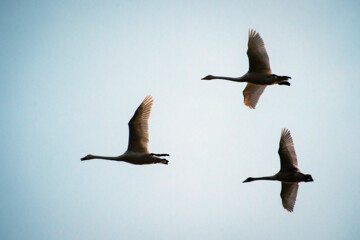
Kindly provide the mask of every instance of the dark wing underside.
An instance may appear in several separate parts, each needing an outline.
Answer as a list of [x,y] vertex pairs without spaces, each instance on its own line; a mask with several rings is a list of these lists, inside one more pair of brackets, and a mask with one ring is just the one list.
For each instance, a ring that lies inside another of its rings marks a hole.
[[300,171],[298,170],[298,166],[297,157],[295,151],[293,140],[290,134],[289,130],[284,128],[281,135],[280,144],[278,152],[280,157],[281,167],[280,171],[284,172],[295,171]]
[[256,72],[260,73],[271,74],[271,71],[269,58],[265,47],[264,42],[260,36],[255,30],[251,29],[249,31],[248,49],[247,53],[249,60],[249,72]]
[[282,187],[280,195],[282,199],[282,202],[283,206],[287,211],[292,212],[294,208],[297,196],[298,188],[298,183],[282,183]]
[[148,122],[151,112],[153,102],[153,98],[149,95],[148,95],[137,109],[134,115],[128,123],[129,127],[129,138],[128,151],[132,151],[142,153],[149,153],[148,147],[149,137],[148,126]]

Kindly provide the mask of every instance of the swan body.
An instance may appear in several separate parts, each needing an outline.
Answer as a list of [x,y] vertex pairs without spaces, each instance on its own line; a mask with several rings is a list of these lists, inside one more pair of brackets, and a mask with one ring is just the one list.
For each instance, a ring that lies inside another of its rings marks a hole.
[[148,129],[148,120],[150,116],[153,102],[153,98],[149,95],[148,95],[137,109],[134,115],[129,122],[129,142],[127,151],[123,154],[119,156],[113,157],[101,156],[93,155],[89,154],[81,159],[82,161],[86,160],[97,159],[103,159],[108,160],[121,161],[137,165],[153,164],[157,163],[168,164],[168,160],[158,157],[165,156],[169,156],[169,154],[160,154],[150,153],[148,149],[149,136]]
[[299,182],[311,182],[314,180],[310,174],[305,174],[301,173],[297,166],[297,158],[292,138],[289,129],[282,129],[282,131],[278,153],[279,153],[281,166],[280,171],[276,174],[272,176],[262,177],[256,177],[258,178],[251,177],[247,178],[243,183],[255,181],[260,180],[273,180],[282,182],[282,189],[280,195],[282,199],[283,207],[288,211],[292,212],[295,204]]
[[249,61],[249,70],[244,76],[236,78],[230,77],[217,76],[209,75],[201,79],[204,80],[208,80],[219,79],[232,81],[239,82],[249,82],[243,92],[244,98],[244,104],[251,109],[255,109],[257,103],[261,95],[265,89],[267,85],[272,85],[277,84],[290,86],[288,79],[292,78],[288,76],[280,76],[273,74],[270,67],[270,63],[268,55],[266,51],[264,43],[262,39],[259,34],[254,30],[250,29],[249,33],[248,48],[247,54]]
[[244,183],[259,180],[269,180],[280,181],[286,183],[293,183],[304,182],[313,181],[311,177],[311,175],[300,173],[302,172],[295,172],[291,171],[287,172],[282,172],[281,169],[278,173],[272,176],[263,177],[253,178],[255,177],[250,177],[245,180]]

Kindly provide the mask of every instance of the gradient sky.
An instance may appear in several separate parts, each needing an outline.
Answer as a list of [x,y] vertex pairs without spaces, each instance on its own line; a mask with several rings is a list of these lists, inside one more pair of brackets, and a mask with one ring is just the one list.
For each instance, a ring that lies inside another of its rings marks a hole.
[[[214,239],[360,239],[360,153],[360,79],[360,1],[193,1],[0,1],[0,107],[1,113],[0,166],[0,239],[8,239]],[[291,76],[291,86],[269,86],[260,99],[256,110],[247,109],[243,104],[242,92],[246,84],[226,81],[199,81],[207,74],[239,77],[248,71],[247,45],[249,27],[257,30],[264,40],[274,74]],[[81,162],[80,158],[89,153],[112,156],[121,154],[127,149],[128,133],[127,124],[138,106],[148,93],[155,99],[150,120],[150,151],[171,154],[169,165],[137,166],[119,162],[97,160]],[[296,205],[293,213],[286,212],[281,205],[279,182],[241,183],[248,177],[272,175],[279,171],[278,145],[282,127],[289,128],[293,137],[301,172],[313,174],[314,182],[300,184]]]

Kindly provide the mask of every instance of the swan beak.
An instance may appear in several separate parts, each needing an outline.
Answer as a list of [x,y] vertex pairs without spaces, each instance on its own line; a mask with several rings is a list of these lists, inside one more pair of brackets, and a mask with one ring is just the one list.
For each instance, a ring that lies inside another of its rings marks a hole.
[[241,183],[244,183],[251,182],[253,180],[250,178],[248,178]]
[[91,159],[89,155],[86,156],[80,159],[82,160],[80,161],[89,160]]
[[201,79],[202,80],[212,80],[214,77],[212,75],[208,75],[206,76]]

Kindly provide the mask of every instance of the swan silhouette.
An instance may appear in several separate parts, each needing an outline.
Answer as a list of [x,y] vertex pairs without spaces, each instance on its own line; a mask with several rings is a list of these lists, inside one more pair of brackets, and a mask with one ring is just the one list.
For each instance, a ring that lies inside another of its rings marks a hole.
[[153,98],[149,95],[148,95],[137,109],[134,115],[128,123],[129,127],[129,142],[127,151],[123,154],[119,156],[115,157],[98,156],[90,154],[80,159],[83,161],[85,160],[98,159],[113,160],[118,161],[122,161],[133,164],[138,165],[153,164],[157,163],[168,164],[168,160],[162,158],[158,158],[158,156],[169,156],[169,154],[161,154],[149,153],[148,146],[149,139],[148,126],[148,120],[150,116],[153,102]]
[[298,182],[311,182],[314,180],[310,174],[302,174],[298,168],[297,157],[295,151],[293,140],[288,129],[282,129],[282,131],[278,153],[279,153],[281,166],[280,171],[276,174],[272,176],[254,178],[252,177],[247,178],[243,183],[250,182],[258,180],[275,180],[283,182],[282,183],[281,195],[283,207],[288,211],[291,212],[293,211],[297,195],[298,187]]
[[249,31],[248,49],[247,53],[249,61],[249,69],[247,73],[241,77],[236,78],[232,77],[226,77],[209,75],[201,79],[206,80],[220,79],[233,81],[240,82],[249,82],[243,92],[244,98],[244,103],[249,109],[254,109],[261,95],[265,89],[267,85],[272,85],[277,84],[290,86],[288,79],[292,78],[288,76],[280,76],[273,74],[270,67],[270,63],[268,55],[263,41],[259,34],[255,30],[251,29]]

